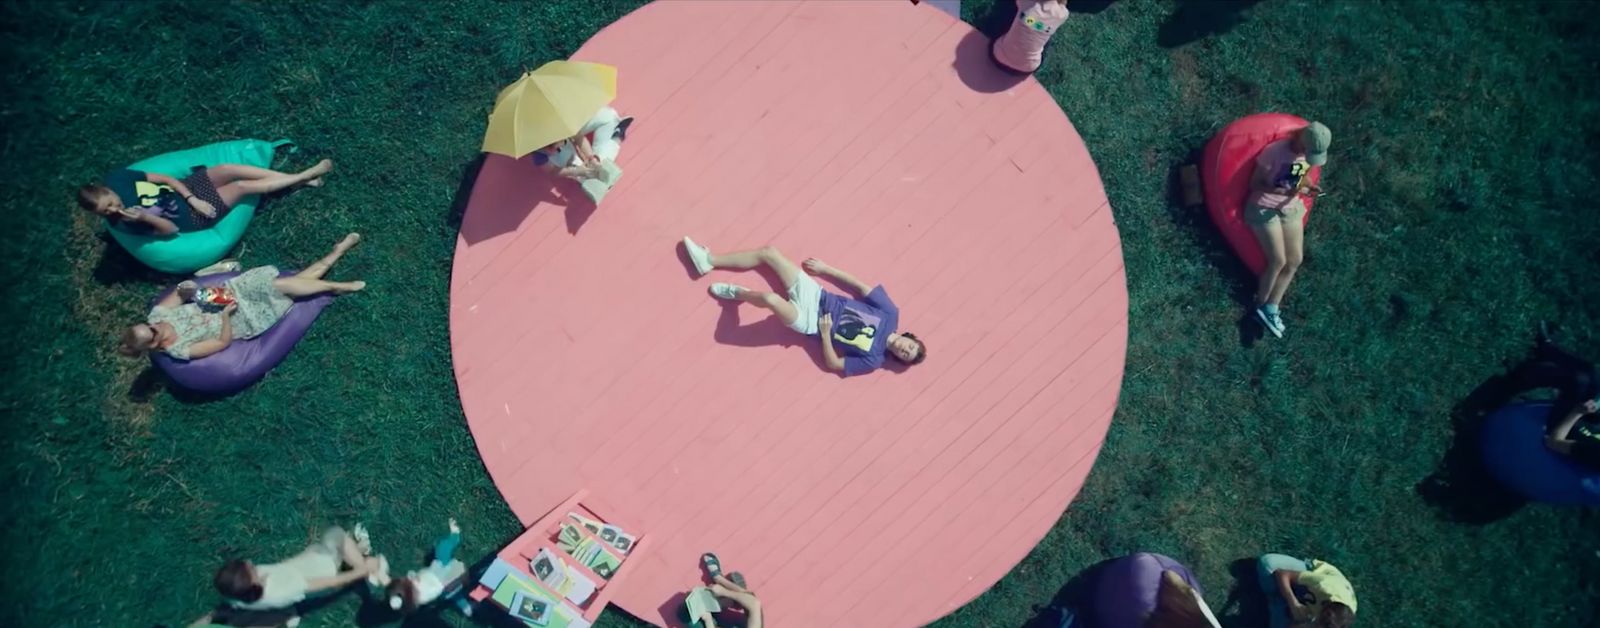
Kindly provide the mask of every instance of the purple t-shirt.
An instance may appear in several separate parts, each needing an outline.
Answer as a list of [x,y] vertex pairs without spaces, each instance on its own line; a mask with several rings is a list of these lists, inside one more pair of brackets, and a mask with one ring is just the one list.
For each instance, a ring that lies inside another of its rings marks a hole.
[[844,376],[852,376],[868,373],[882,366],[888,337],[898,329],[898,308],[890,299],[883,287],[875,286],[861,301],[823,290],[819,306],[820,313],[831,315],[833,323],[832,341],[844,361]]

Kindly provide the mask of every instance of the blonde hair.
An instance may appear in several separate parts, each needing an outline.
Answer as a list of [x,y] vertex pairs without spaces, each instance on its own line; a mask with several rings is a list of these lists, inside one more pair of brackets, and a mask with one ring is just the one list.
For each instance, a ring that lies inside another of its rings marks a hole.
[[146,354],[147,349],[141,346],[138,330],[139,325],[135,324],[128,327],[122,334],[117,350],[121,354],[128,357],[140,357]]

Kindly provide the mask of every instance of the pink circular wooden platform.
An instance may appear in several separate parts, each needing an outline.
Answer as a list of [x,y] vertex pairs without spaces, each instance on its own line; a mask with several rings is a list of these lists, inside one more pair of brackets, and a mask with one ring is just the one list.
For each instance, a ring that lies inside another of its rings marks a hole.
[[[619,66],[619,111],[639,117],[621,154],[624,179],[597,211],[525,163],[490,155],[478,175],[463,222],[453,270],[450,321],[455,368],[464,410],[488,471],[516,514],[531,523],[580,489],[649,536],[614,602],[644,620],[665,624],[674,595],[700,582],[698,555],[710,549],[748,577],[776,626],[912,626],[935,620],[982,593],[1022,559],[1063,513],[1089,472],[1113,413],[1123,371],[1128,303],[1119,240],[1095,166],[1071,124],[1037,82],[1008,80],[989,65],[986,39],[935,8],[899,2],[674,2],[650,4],[598,33],[574,57]],[[726,308],[705,293],[711,280],[766,284],[757,272],[692,280],[677,245],[684,234],[721,251],[775,244],[797,260],[812,255],[885,286],[902,310],[902,328],[926,339],[930,358],[918,367],[842,380],[818,367],[816,341],[799,337],[752,308]]]

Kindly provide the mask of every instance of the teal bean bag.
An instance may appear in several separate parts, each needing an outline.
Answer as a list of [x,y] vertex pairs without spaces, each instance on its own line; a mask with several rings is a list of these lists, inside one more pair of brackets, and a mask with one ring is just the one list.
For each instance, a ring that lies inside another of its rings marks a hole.
[[[111,236],[134,257],[153,269],[172,274],[188,274],[219,261],[240,241],[253,217],[259,198],[252,196],[243,199],[221,220],[208,229],[165,236],[133,234],[107,225]],[[293,144],[288,140],[268,141],[253,139],[244,139],[214,143],[200,147],[172,152],[148,158],[126,167],[133,170],[158,173],[181,179],[197,166],[213,167],[224,164],[241,164],[267,168],[271,166],[276,147]]]

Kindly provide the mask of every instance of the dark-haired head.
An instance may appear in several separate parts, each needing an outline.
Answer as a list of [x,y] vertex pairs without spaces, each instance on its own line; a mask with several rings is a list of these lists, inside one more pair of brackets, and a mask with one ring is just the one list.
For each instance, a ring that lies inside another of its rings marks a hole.
[[262,586],[256,582],[254,570],[249,562],[241,559],[233,559],[225,563],[216,573],[214,577],[214,587],[225,597],[243,602],[254,602],[260,599],[263,594]]
[[389,608],[408,615],[416,611],[417,590],[409,578],[399,578],[391,581],[385,589],[385,600]]
[[77,201],[82,209],[107,217],[117,216],[123,208],[122,200],[110,189],[100,184],[87,184],[80,187],[77,192]]
[[1316,618],[1316,628],[1348,628],[1354,624],[1354,611],[1347,605],[1336,602],[1325,602],[1322,606]]
[[925,343],[912,333],[900,333],[890,340],[888,353],[904,364],[911,365],[919,364],[926,359],[926,348]]

